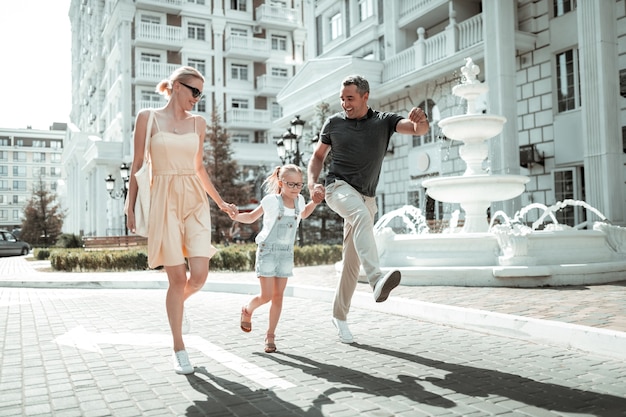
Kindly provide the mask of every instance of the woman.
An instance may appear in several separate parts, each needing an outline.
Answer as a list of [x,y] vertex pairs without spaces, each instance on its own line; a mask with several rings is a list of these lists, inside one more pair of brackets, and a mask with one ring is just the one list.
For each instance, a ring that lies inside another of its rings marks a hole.
[[[166,308],[173,339],[173,359],[175,373],[189,374],[194,372],[183,343],[182,332],[185,300],[203,287],[208,275],[209,260],[217,251],[211,244],[211,230],[210,209],[207,193],[221,209],[231,215],[237,211],[236,205],[225,203],[216,190],[203,165],[203,146],[207,124],[204,118],[190,113],[195,104],[202,99],[204,77],[193,67],[180,67],[169,78],[161,81],[155,89],[169,100],[164,107],[156,109],[143,109],[137,114],[134,136],[134,154],[129,184],[127,224],[130,231],[135,231],[135,219],[134,208],[137,195],[137,185],[134,175],[142,166],[146,135],[150,134],[149,151],[152,168],[151,204],[148,225],[148,263],[151,268],[164,266],[169,283],[166,299]],[[186,257],[190,273],[187,277]]]

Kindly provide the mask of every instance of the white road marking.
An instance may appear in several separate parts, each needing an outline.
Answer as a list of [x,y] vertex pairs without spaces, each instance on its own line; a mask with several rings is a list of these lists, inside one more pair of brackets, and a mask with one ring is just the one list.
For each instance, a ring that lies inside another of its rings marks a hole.
[[[60,345],[74,347],[81,350],[102,353],[101,344],[164,347],[171,346],[171,336],[166,334],[134,333],[109,333],[89,332],[81,325],[54,339],[54,342]],[[295,385],[260,367],[223,349],[199,336],[189,335],[186,339],[186,345],[190,348],[194,348],[215,361],[268,389],[286,389],[295,387]]]

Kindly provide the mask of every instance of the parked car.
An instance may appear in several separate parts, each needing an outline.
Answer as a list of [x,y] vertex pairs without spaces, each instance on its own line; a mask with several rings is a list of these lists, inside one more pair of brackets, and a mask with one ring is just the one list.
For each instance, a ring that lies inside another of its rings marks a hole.
[[6,230],[0,230],[0,256],[21,255],[25,255],[29,253],[31,248],[29,244],[23,241],[18,238],[12,233]]

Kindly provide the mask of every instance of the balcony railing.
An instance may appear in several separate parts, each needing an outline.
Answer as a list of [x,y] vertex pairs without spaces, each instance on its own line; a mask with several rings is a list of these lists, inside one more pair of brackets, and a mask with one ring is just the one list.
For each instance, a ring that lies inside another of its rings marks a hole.
[[276,28],[294,28],[299,25],[299,21],[297,13],[295,9],[294,9],[273,5],[264,4],[256,8],[256,22],[264,25],[264,26]]
[[418,39],[413,46],[384,61],[383,83],[395,79],[446,58],[471,47],[483,41],[483,26],[482,13],[448,28],[426,40],[424,28],[418,29]]
[[161,63],[149,62],[140,62],[137,67],[135,76],[138,81],[155,81],[157,82],[168,77],[180,66],[176,64]]
[[181,27],[142,22],[136,23],[136,41],[141,41],[154,44],[161,44],[163,43],[176,45],[180,45],[183,39],[183,32]]
[[242,109],[231,109],[226,112],[226,123],[229,127],[252,128],[270,128],[272,122],[270,116],[270,112],[266,110]]
[[235,36],[230,36],[226,39],[225,52],[225,56],[232,58],[259,58],[266,59],[270,57],[269,44],[267,39],[249,37]]
[[256,78],[256,90],[259,95],[269,96],[273,96],[277,95],[280,90],[286,85],[289,79],[285,77],[281,77],[273,76],[265,74]]

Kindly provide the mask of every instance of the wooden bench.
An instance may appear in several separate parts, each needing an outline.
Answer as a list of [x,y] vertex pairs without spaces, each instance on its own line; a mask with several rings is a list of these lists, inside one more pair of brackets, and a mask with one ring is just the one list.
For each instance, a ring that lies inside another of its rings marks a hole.
[[127,236],[113,236],[91,237],[84,237],[83,240],[85,250],[121,249],[128,249],[147,245],[147,238],[142,236],[132,235]]

